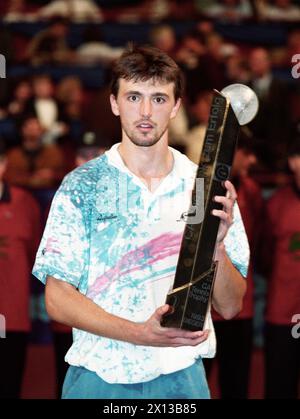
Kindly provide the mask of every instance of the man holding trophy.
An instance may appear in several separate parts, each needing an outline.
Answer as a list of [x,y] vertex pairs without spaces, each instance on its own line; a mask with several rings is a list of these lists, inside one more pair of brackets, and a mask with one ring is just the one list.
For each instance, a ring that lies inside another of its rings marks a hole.
[[[126,50],[114,67],[113,72],[110,97],[112,112],[121,119],[122,140],[101,156],[76,169],[65,178],[54,199],[33,271],[34,275],[46,284],[46,305],[49,315],[55,320],[73,327],[73,343],[65,358],[70,365],[63,388],[62,398],[137,399],[197,399],[210,397],[201,357],[214,357],[216,343],[210,312],[210,301],[222,316],[229,319],[236,315],[242,306],[249,255],[248,243],[236,201],[236,191],[228,179],[234,146],[227,152],[222,144],[229,136],[233,145],[237,138],[237,120],[230,105],[231,92],[217,93],[210,123],[212,129],[204,142],[205,152],[198,168],[184,155],[168,146],[168,125],[179,109],[183,92],[182,75],[176,63],[160,50],[149,47],[134,47]],[[193,182],[200,175],[204,175],[204,182]]]

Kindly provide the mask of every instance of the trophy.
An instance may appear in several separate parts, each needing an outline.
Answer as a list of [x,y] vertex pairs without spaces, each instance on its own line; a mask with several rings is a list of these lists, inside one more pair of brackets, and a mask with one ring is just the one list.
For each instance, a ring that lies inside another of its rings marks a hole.
[[[240,84],[231,84],[219,92],[215,90],[213,98],[205,137],[193,189],[190,208],[184,221],[186,222],[176,271],[172,290],[167,294],[166,303],[170,305],[170,311],[162,317],[161,325],[165,327],[174,327],[194,331],[203,329],[210,302],[214,280],[217,270],[217,264],[214,260],[215,248],[220,219],[210,213],[214,209],[222,209],[222,204],[212,201],[215,195],[225,196],[226,192],[224,182],[229,179],[231,167],[238,138],[240,126],[247,124],[254,118],[258,109],[258,100],[254,92],[247,86]],[[197,179],[204,178],[204,216],[199,221],[199,215],[202,211],[203,205],[197,198],[199,191],[197,187]]]

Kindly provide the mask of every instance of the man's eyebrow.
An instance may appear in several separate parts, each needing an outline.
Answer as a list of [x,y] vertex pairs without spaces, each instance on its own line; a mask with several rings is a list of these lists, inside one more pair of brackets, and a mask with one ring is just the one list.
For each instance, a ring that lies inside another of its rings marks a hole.
[[124,94],[129,95],[141,95],[142,93],[138,91],[128,91]]
[[155,92],[157,93],[153,93],[152,96],[161,96],[168,97],[170,96],[166,93],[162,92]]
[[[167,98],[170,96],[166,93],[162,92],[156,92],[150,95],[153,97],[160,96],[162,96]],[[127,95],[143,95],[143,93],[139,91],[130,90],[125,93]]]

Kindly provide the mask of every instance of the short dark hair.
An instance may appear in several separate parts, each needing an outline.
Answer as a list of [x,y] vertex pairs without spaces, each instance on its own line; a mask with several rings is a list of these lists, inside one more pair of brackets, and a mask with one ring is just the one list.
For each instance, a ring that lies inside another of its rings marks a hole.
[[112,69],[111,92],[117,98],[119,87],[119,79],[139,81],[146,81],[153,79],[167,83],[174,82],[174,96],[176,101],[183,96],[184,82],[182,73],[179,67],[172,58],[158,48],[147,46],[139,46],[129,45],[115,64]]

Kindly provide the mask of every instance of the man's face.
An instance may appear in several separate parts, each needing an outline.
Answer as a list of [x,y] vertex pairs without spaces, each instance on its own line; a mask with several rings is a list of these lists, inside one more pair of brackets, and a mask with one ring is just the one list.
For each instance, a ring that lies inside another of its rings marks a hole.
[[119,89],[117,97],[112,95],[110,96],[112,110],[115,115],[120,117],[122,127],[123,139],[129,139],[134,145],[145,147],[149,147],[157,143],[162,137],[167,139],[167,130],[170,119],[175,117],[180,105],[180,99],[175,102],[174,93],[174,83],[164,83],[151,79],[145,82],[141,81],[135,82],[131,80],[119,79]]

